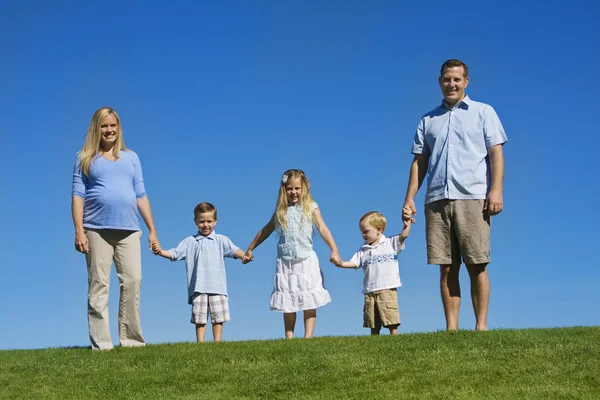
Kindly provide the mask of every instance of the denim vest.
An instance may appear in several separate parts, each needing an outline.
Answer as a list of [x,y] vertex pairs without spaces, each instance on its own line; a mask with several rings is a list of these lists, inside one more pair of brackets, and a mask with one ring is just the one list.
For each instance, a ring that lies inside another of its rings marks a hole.
[[[313,249],[313,224],[312,217],[309,219],[302,215],[302,209],[301,205],[297,204],[288,207],[287,216],[287,230],[278,225],[277,232],[279,236],[279,241],[277,247],[278,257],[288,260],[304,259],[308,257]],[[318,207],[316,203],[312,203],[311,212]]]

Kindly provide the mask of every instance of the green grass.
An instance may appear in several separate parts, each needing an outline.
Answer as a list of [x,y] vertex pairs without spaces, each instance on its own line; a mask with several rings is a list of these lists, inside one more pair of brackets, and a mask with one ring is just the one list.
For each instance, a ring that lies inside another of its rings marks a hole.
[[600,326],[549,329],[499,330],[479,333],[469,331],[408,334],[397,336],[326,337],[311,339],[231,342],[198,344],[188,343],[149,345],[144,348],[116,348],[110,352],[93,352],[85,348],[0,351],[0,399],[187,399],[209,398],[320,399],[355,399],[378,398],[411,399],[600,399]]

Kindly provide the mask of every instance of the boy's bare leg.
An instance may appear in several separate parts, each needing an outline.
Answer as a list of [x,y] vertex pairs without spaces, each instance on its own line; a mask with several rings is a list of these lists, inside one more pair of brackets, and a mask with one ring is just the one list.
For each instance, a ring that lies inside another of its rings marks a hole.
[[451,264],[449,265],[440,265],[440,289],[444,310],[446,321],[446,330],[458,330],[458,324],[461,295],[460,291],[459,274],[460,264]]
[[312,309],[310,310],[305,310],[304,313],[304,324],[305,330],[304,337],[305,339],[312,338],[313,336],[316,324],[316,309]]
[[284,321],[284,326],[286,339],[293,339],[294,335],[294,331],[296,320],[296,313],[284,313],[283,317]]
[[223,324],[224,323],[213,323],[212,326],[212,330],[213,334],[214,342],[219,342],[222,340]]
[[473,307],[476,319],[476,331],[483,331],[487,330],[487,319],[490,294],[490,287],[489,276],[485,266],[488,264],[475,264],[466,266],[470,276],[471,288],[471,295]]
[[197,342],[200,343],[204,343],[205,341],[206,328],[206,324],[196,324],[196,332]]
[[393,325],[390,325],[386,327],[390,330],[390,335],[398,335],[398,329],[399,325],[397,324]]
[[381,321],[380,317],[379,312],[376,305],[374,313],[375,312],[374,318],[375,320],[375,327],[373,328],[371,328],[371,335],[378,335],[380,334],[381,326]]

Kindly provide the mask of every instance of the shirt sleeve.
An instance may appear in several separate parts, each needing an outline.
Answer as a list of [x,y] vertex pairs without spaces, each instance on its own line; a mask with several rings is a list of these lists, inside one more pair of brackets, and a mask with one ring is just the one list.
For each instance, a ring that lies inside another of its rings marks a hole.
[[497,114],[493,108],[488,105],[485,109],[483,113],[483,129],[486,146],[488,148],[492,147],[496,145],[505,143],[507,139],[504,129]]
[[72,192],[72,196],[77,196],[81,198],[85,199],[86,195],[87,178],[83,173],[80,168],[80,162],[79,157],[75,164],[73,173]]
[[361,252],[360,250],[356,252],[349,261],[356,265],[359,268],[361,268]]
[[311,206],[311,214],[315,209],[319,208],[318,204],[315,202],[313,202]]
[[142,170],[141,163],[138,156],[135,152],[132,152],[134,169],[135,169],[133,180],[133,188],[137,199],[142,198],[147,196],[145,190]]
[[233,243],[229,238],[225,236],[221,236],[221,243],[224,257],[229,258],[233,258],[235,253],[239,248],[233,244]]
[[171,258],[171,261],[176,261],[183,260],[186,258],[187,250],[190,239],[196,240],[193,237],[191,238],[187,238],[180,242],[178,246],[169,250]]
[[419,123],[416,132],[414,139],[412,150],[412,154],[419,154],[428,155],[430,154],[430,150],[427,144],[425,137],[425,118],[423,117]]
[[405,247],[404,242],[400,242],[400,235],[396,235],[385,239],[389,241],[394,252],[397,254],[404,250]]

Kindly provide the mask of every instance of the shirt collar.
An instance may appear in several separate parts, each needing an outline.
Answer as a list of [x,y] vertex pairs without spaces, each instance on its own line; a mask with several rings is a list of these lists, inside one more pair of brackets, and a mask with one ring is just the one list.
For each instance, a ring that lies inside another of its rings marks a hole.
[[[457,103],[454,109],[458,108],[462,108],[467,109],[472,105],[472,101],[467,94],[465,97],[461,101]],[[441,106],[441,107],[447,109],[452,110],[443,100]]]
[[376,244],[372,245],[369,245],[369,244],[365,242],[362,247],[363,248],[375,248],[379,246],[385,239],[386,238],[384,234],[382,234],[379,239],[379,240]]
[[199,241],[204,239],[208,239],[215,240],[215,231],[213,230],[208,236],[204,236],[199,232],[194,236],[198,242]]

